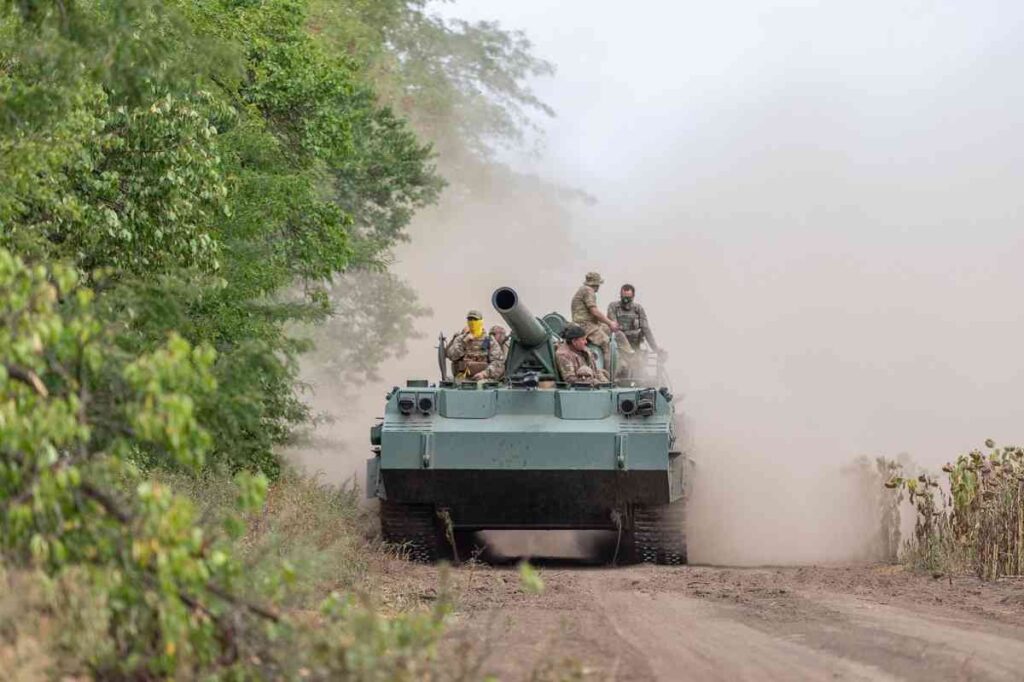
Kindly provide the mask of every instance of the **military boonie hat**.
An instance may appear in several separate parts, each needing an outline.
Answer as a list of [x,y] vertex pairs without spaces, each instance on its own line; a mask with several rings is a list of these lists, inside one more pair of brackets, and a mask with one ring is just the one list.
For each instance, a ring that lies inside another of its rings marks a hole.
[[585,277],[585,285],[600,285],[604,283],[604,281],[600,274],[592,271],[587,273]]
[[500,325],[495,325],[491,327],[490,332],[492,334],[494,334],[500,331],[500,332],[505,333],[505,328]]
[[467,319],[482,320],[483,318],[482,314],[476,309],[472,309],[467,312],[466,317]]
[[568,341],[576,338],[580,338],[586,336],[584,329],[580,326],[576,324],[568,324],[563,332],[563,338]]

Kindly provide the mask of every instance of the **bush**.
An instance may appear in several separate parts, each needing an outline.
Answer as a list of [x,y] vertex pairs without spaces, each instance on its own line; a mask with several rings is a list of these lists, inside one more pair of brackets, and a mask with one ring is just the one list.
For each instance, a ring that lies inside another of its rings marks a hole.
[[[184,679],[453,680],[448,668],[436,659],[437,650],[452,603],[444,579],[430,608],[410,607],[396,612],[375,601],[366,572],[377,562],[391,559],[365,540],[364,520],[355,490],[333,488],[317,480],[288,472],[268,490],[265,506],[246,518],[243,531],[220,549],[238,567],[231,594],[224,596],[239,608],[223,612],[232,626],[220,634],[231,647],[215,646],[218,656],[205,658],[175,645],[170,667],[156,668],[139,658],[123,659],[117,639],[111,636],[125,616],[108,579],[110,572],[73,565],[57,572],[0,565],[0,664],[23,677],[54,675],[92,675],[106,679],[146,679],[168,676]],[[237,487],[228,476],[206,473],[200,476],[164,475],[149,482],[193,506],[195,527],[209,533],[237,521]],[[268,617],[247,613],[244,603],[254,606]],[[135,605],[136,623],[143,607]]]

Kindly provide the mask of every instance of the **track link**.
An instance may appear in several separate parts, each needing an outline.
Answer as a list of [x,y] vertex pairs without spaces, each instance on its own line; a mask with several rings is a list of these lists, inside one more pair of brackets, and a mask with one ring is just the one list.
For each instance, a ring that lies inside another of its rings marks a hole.
[[687,563],[687,554],[683,506],[682,500],[672,504],[656,507],[635,506],[633,510],[633,529],[632,533],[634,557],[640,562],[668,565],[681,565]]
[[441,538],[434,506],[427,504],[405,504],[382,500],[380,504],[381,529],[384,540],[389,543],[404,548],[411,560],[424,563],[432,563],[438,560],[442,555]]

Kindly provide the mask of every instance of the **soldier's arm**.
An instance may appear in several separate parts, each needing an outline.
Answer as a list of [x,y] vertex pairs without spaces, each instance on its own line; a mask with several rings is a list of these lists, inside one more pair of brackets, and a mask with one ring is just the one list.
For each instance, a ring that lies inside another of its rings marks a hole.
[[506,354],[502,345],[492,343],[488,353],[489,364],[478,376],[482,379],[500,380],[504,377]]
[[659,349],[651,331],[646,313],[642,306],[638,306],[638,314],[639,322],[643,337],[652,350],[658,351]]
[[583,302],[592,316],[599,321],[607,325],[613,330],[618,330],[618,324],[609,318],[605,313],[601,311],[597,304],[596,296],[592,290],[588,289],[584,293]]
[[575,383],[577,380],[575,366],[571,359],[560,353],[556,353],[556,358],[560,374],[563,382],[568,383]]
[[464,343],[465,339],[463,334],[459,333],[453,337],[446,350],[446,357],[450,360],[455,361],[461,359],[465,354],[465,348]]
[[505,369],[504,359],[503,359],[493,361],[481,372],[477,375],[481,379],[487,379],[496,381],[500,380],[504,377]]
[[591,314],[597,319],[607,325],[613,330],[618,330],[619,326],[617,322],[601,311],[599,307],[595,303],[590,309]]
[[583,351],[587,358],[587,362],[582,362],[576,371],[576,383],[587,384],[591,384],[603,381],[600,376],[602,371],[598,368],[595,354],[588,348]]

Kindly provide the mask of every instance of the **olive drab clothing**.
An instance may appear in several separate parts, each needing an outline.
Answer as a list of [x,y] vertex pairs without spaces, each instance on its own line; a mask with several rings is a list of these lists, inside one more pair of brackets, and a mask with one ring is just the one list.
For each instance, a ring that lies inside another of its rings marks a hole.
[[463,331],[453,336],[445,351],[446,357],[451,360],[453,373],[457,379],[465,379],[485,370],[488,366],[487,340],[488,336],[475,337],[467,331]]
[[594,328],[600,325],[600,321],[592,314],[591,309],[597,306],[596,292],[593,288],[587,285],[582,285],[573,296],[571,302],[570,307],[572,322],[578,324],[588,333]]
[[492,333],[486,338],[487,366],[483,371],[483,379],[494,381],[499,381],[503,379],[505,374],[505,364],[509,346],[510,338],[506,337],[500,344]]
[[453,337],[446,350],[446,355],[452,362],[453,372],[458,380],[471,378],[482,372],[483,379],[498,381],[504,378],[505,364],[509,343],[508,337],[500,344],[492,334],[479,338],[474,337],[471,333],[461,332]]
[[619,324],[621,330],[634,350],[638,350],[642,341],[645,341],[652,350],[657,351],[658,347],[652,334],[644,308],[634,300],[625,305],[620,299],[609,304],[607,312],[608,317]]
[[597,346],[604,348],[608,345],[610,329],[591,313],[591,309],[598,307],[596,293],[593,288],[587,285],[582,285],[573,296],[570,307],[572,322],[582,327],[589,340]]
[[563,382],[571,384],[582,384],[605,383],[610,382],[606,371],[597,367],[596,361],[589,349],[578,351],[567,342],[559,345],[556,350],[556,359]]
[[[591,312],[591,308],[597,308],[597,302],[596,293],[592,287],[584,283],[577,291],[571,300],[570,309],[573,323],[580,325],[585,332],[589,341],[595,345],[601,348],[606,366],[610,366],[610,340],[612,333],[609,327],[603,323]],[[628,340],[621,332],[614,332],[619,353],[623,356],[625,363],[629,362],[633,354],[633,349]]]

